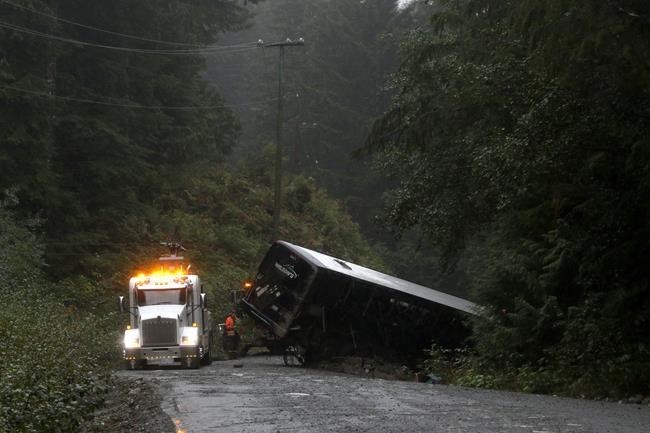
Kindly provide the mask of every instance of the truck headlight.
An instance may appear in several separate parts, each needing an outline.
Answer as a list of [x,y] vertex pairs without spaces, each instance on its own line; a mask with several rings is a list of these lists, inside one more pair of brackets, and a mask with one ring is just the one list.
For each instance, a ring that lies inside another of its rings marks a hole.
[[181,346],[194,346],[198,345],[199,339],[198,332],[198,328],[192,327],[185,327],[182,334],[181,339]]
[[141,348],[140,347],[139,329],[130,329],[125,331],[123,344],[125,349]]

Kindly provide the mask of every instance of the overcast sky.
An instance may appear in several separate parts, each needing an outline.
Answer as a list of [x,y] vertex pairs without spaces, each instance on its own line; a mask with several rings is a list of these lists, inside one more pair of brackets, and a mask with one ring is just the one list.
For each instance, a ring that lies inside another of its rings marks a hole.
[[398,8],[402,8],[409,4],[413,2],[415,0],[397,0],[397,2]]

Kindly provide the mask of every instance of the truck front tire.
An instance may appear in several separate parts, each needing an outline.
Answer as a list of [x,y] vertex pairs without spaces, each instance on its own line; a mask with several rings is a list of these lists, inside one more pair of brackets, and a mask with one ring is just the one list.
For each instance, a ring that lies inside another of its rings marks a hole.
[[125,365],[126,370],[140,370],[145,368],[147,364],[147,360],[126,360],[124,361]]
[[200,367],[200,363],[201,359],[197,356],[190,358],[186,358],[185,364],[187,369],[197,369]]

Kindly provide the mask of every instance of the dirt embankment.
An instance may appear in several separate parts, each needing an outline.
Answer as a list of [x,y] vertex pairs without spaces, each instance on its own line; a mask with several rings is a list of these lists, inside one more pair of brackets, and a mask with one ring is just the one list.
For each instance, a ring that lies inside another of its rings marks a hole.
[[111,390],[105,398],[105,404],[103,408],[99,409],[79,427],[78,433],[174,433],[178,431],[170,418],[160,407],[161,399],[150,382],[143,379],[130,379],[113,377]]

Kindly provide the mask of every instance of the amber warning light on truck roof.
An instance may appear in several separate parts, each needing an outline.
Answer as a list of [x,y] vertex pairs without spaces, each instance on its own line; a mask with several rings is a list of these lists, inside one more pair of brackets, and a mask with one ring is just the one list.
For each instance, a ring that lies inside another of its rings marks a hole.
[[185,269],[179,268],[174,270],[170,270],[162,268],[155,269],[149,272],[137,272],[135,277],[139,279],[144,279],[148,277],[180,277],[188,275],[189,271],[189,266]]

